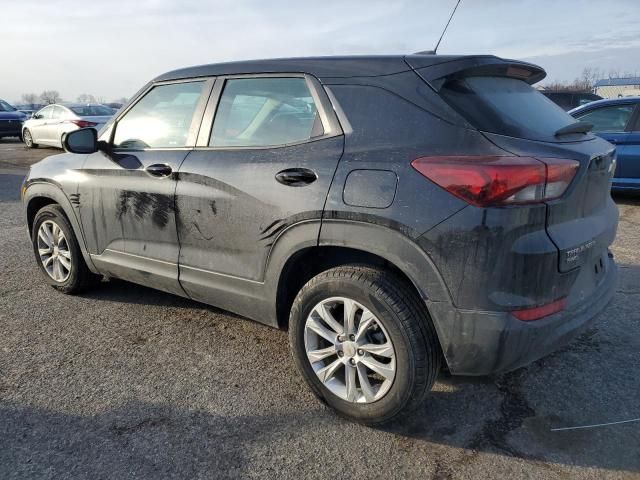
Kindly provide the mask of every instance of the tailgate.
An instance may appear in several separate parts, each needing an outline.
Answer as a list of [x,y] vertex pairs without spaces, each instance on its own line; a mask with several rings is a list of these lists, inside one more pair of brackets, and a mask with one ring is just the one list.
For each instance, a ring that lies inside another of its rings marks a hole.
[[547,232],[559,251],[558,267],[560,272],[567,272],[583,265],[593,263],[595,271],[600,269],[595,267],[615,237],[618,220],[617,208],[611,197],[610,191],[612,174],[615,167],[615,149],[611,144],[599,138],[593,138],[587,141],[553,144],[506,137],[498,135],[486,134],[497,145],[517,155],[528,155],[544,158],[548,157],[573,159],[580,163],[580,167],[569,188],[561,198],[547,203]]

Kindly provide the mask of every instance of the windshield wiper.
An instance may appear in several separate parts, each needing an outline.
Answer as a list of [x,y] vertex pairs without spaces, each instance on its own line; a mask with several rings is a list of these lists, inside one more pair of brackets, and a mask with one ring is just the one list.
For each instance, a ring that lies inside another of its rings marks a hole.
[[581,133],[585,134],[592,130],[593,125],[589,123],[580,121],[567,125],[557,130],[554,135],[559,136],[570,134]]

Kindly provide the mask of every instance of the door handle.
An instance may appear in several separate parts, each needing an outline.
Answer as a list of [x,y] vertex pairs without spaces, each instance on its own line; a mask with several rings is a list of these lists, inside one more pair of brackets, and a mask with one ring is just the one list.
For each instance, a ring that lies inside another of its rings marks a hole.
[[304,186],[312,183],[318,178],[316,173],[312,170],[304,168],[292,168],[290,169],[286,169],[279,172],[275,175],[276,180],[281,183],[288,186]]
[[167,177],[172,173],[172,169],[169,165],[165,164],[153,164],[145,168],[145,171],[150,175],[156,177]]

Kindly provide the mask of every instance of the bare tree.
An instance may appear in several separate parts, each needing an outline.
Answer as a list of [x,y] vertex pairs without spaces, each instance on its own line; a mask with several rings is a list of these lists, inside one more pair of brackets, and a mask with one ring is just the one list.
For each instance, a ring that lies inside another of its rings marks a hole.
[[21,99],[22,103],[29,105],[37,104],[39,99],[38,95],[34,93],[26,93],[21,95]]
[[94,95],[90,94],[83,93],[77,97],[77,102],[80,103],[96,103],[96,99]]
[[57,103],[61,101],[61,98],[59,92],[55,90],[46,90],[41,93],[40,97],[41,101],[45,104],[52,104]]
[[113,103],[119,103],[124,105],[129,100],[125,97],[121,97],[113,100]]

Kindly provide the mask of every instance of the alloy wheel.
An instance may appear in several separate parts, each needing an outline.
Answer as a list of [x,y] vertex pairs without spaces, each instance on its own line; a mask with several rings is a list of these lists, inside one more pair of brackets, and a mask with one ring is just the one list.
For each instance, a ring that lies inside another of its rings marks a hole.
[[72,266],[72,260],[68,242],[60,226],[51,220],[47,220],[41,224],[38,230],[37,246],[40,259],[45,270],[52,279],[61,283],[67,280],[71,272]]
[[369,309],[354,300],[344,297],[333,297],[322,301],[313,308],[305,323],[304,340],[307,358],[320,381],[334,394],[344,400],[355,403],[372,403],[382,398],[390,389],[396,373],[395,349],[389,335],[380,321]]

